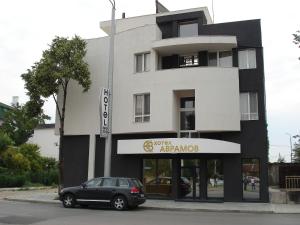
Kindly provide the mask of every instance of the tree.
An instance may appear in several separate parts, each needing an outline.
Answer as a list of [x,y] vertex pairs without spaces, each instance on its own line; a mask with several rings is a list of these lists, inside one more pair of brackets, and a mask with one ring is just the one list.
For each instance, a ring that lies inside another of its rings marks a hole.
[[14,141],[17,146],[27,142],[27,141],[32,135],[36,126],[43,123],[45,119],[49,119],[49,117],[43,114],[42,110],[39,115],[33,116],[31,114],[31,110],[27,104],[23,105],[25,106],[18,106],[14,107],[9,111],[5,114],[4,121],[1,127],[1,131],[6,134]]
[[[55,101],[60,124],[59,134],[60,132],[59,157],[59,177],[60,189],[63,184],[63,162],[64,160],[63,147],[64,125],[66,104],[69,82],[72,80],[77,81],[79,85],[83,87],[83,92],[85,92],[89,89],[91,84],[90,75],[88,68],[88,64],[83,60],[86,53],[86,42],[76,35],[75,37],[70,40],[63,37],[58,37],[54,38],[49,48],[43,52],[42,57],[39,62],[37,62],[24,74],[21,75],[25,82],[25,87],[28,91],[29,96],[35,113],[39,114],[46,98],[52,97]],[[59,103],[57,98],[58,93],[61,98]]]
[[295,145],[294,143],[293,153],[294,151],[294,156],[293,161],[296,163],[300,163],[300,135],[294,135],[296,136],[292,136],[296,139],[297,139]]
[[279,152],[279,155],[277,161],[279,163],[285,163],[285,159]]
[[0,132],[0,156],[3,151],[4,153],[4,149],[5,150],[10,146],[14,145],[14,143],[12,139],[5,133],[1,131]]
[[[299,30],[295,33],[297,34],[293,34],[294,38],[293,42],[297,45],[298,45],[299,49],[300,47],[300,31]],[[299,59],[300,61],[300,56]]]

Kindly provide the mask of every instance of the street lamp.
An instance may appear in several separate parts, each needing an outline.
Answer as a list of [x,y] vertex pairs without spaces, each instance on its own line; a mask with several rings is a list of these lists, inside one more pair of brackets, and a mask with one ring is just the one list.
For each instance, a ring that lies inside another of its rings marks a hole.
[[289,133],[284,133],[289,136],[290,146],[290,152],[291,150],[290,154],[291,160],[291,164],[293,162],[292,159],[292,154],[293,150],[292,145],[292,135]]
[[105,151],[104,170],[104,176],[110,176],[111,170],[111,156],[112,136],[112,116],[113,96],[113,77],[114,57],[114,46],[115,26],[115,0],[109,0],[112,6],[111,21],[110,37],[109,54],[108,76],[108,86],[109,92],[108,113],[108,132],[107,136],[105,140]]

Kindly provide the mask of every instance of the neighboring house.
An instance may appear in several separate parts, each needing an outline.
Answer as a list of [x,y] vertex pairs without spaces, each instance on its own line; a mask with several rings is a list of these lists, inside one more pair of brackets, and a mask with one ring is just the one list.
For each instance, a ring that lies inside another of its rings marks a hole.
[[34,133],[32,137],[28,140],[28,144],[29,143],[37,144],[40,148],[40,152],[42,156],[56,158],[54,159],[58,160],[59,142],[59,136],[55,135],[55,124],[42,124],[40,125],[34,129]]
[[6,112],[12,109],[12,107],[3,103],[0,102],[0,126],[2,125],[4,118]]
[[[111,176],[136,177],[143,181],[148,196],[188,201],[227,201],[231,202],[252,201],[268,202],[268,152],[266,118],[263,52],[260,20],[252,20],[213,24],[207,7],[160,13],[129,18],[123,18],[116,21],[113,104]],[[87,53],[86,58],[91,74],[92,85],[88,92],[83,93],[77,82],[70,82],[66,106],[64,146],[64,172],[65,186],[78,185],[89,178],[103,176],[105,139],[99,137],[99,95],[101,88],[107,85],[109,37],[87,40]],[[100,24],[101,29],[109,34],[111,21],[105,21]],[[57,119],[56,130],[60,126]]]

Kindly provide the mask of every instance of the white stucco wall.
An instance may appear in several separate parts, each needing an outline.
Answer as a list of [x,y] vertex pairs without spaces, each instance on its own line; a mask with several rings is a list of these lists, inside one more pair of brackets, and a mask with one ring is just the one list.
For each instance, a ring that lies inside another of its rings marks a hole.
[[[178,132],[178,106],[175,91],[190,90],[194,92],[196,103],[195,109],[196,117],[196,130],[204,132],[213,131],[240,131],[239,88],[238,68],[202,67],[156,70],[157,60],[157,53],[153,48],[153,44],[161,35],[157,26],[146,24],[142,26],[130,24],[134,28],[117,33],[115,41],[114,91],[113,120],[113,133],[163,132]],[[80,135],[84,134],[93,135],[99,133],[99,96],[101,87],[105,87],[107,82],[109,37],[87,40],[87,53],[86,58],[91,73],[92,85],[88,92],[82,94],[82,88],[78,86],[76,82],[71,82],[68,91],[66,110],[65,135]],[[142,123],[134,123],[134,94],[150,93],[150,99],[151,115],[150,122]],[[135,53],[151,52],[151,67],[149,72],[135,73]],[[152,19],[155,21],[155,14]]]
[[40,152],[42,156],[56,158],[54,159],[58,160],[59,152],[59,136],[54,134],[54,128],[44,128],[40,129],[35,129],[34,132],[33,136],[28,140],[28,144],[29,143],[37,144],[40,148]]

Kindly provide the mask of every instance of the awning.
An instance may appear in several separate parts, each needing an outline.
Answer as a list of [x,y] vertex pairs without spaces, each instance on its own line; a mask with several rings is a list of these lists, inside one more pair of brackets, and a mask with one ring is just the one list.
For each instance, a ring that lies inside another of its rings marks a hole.
[[230,154],[241,154],[240,144],[224,141],[211,139],[195,138],[167,138],[165,139],[142,139],[122,140],[118,140],[118,146],[117,153],[120,154],[178,154],[207,153]]

